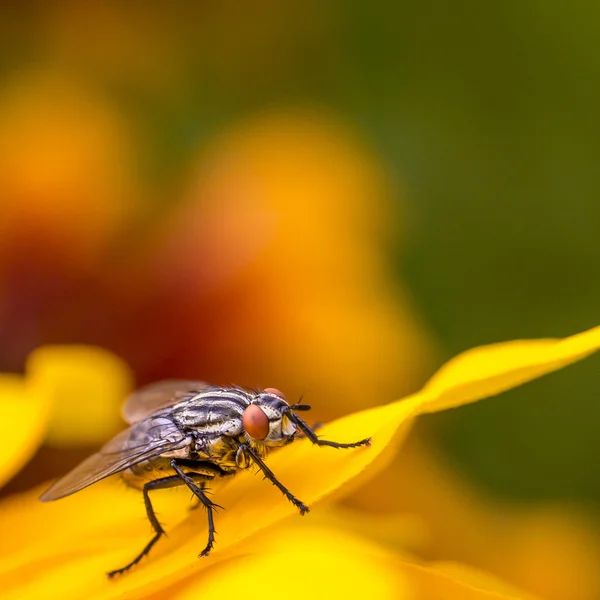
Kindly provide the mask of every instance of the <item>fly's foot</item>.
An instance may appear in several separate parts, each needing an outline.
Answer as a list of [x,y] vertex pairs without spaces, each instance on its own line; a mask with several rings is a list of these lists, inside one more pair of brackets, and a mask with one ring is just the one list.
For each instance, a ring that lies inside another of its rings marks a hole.
[[160,538],[161,536],[165,535],[161,527],[160,529],[139,555],[133,560],[124,567],[119,569],[114,570],[107,573],[107,577],[112,580],[116,575],[121,575],[140,562],[142,558],[148,554],[150,550],[154,545]]
[[214,535],[209,535],[209,540],[206,547],[202,550],[198,557],[201,558],[207,557],[210,553],[213,547],[214,543]]
[[112,580],[115,576],[120,575],[128,571],[130,567],[129,566],[127,567],[111,571],[107,573],[107,577]]
[[117,576],[119,576],[129,571],[133,566],[139,562],[139,558],[138,560],[133,561],[124,567],[119,569],[114,570],[107,573],[107,578],[112,579]]
[[285,488],[282,488],[285,490],[284,494],[289,501],[299,510],[301,516],[303,516],[310,511],[309,507],[305,505],[302,501],[297,498],[290,492]]
[[288,498],[292,503],[299,511],[301,516],[303,516],[310,511],[309,507],[307,506],[301,501],[290,494]]

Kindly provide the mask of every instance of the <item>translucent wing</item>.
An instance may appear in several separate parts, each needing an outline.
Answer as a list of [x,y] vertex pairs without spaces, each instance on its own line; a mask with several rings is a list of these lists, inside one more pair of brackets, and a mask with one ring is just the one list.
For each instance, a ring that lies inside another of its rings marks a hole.
[[129,396],[124,405],[122,411],[123,416],[127,423],[134,424],[159,409],[170,406],[180,401],[192,392],[197,392],[210,386],[207,383],[199,381],[181,380],[174,379],[156,382],[141,388]]
[[134,465],[164,453],[185,447],[188,441],[182,434],[178,437],[169,434],[169,439],[157,437],[148,442],[137,442],[132,447],[131,442],[134,437],[134,428],[139,428],[142,424],[138,424],[125,430],[112,439],[98,452],[86,459],[65,476],[53,484],[40,498],[43,502],[55,500],[72,494],[102,479],[125,470]]

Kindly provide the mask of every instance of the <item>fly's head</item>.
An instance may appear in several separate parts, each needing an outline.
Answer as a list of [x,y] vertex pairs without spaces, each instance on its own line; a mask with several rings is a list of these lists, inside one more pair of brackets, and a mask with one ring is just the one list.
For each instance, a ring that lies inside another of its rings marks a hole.
[[297,418],[293,410],[309,410],[310,406],[301,404],[289,405],[283,393],[274,388],[267,388],[256,393],[251,403],[245,410],[242,421],[245,432],[251,443],[259,448],[264,447],[280,447],[292,442],[297,432]]

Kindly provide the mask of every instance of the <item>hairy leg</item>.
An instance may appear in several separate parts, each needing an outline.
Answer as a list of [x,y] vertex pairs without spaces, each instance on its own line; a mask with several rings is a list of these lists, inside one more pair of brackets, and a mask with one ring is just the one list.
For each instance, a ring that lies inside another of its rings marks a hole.
[[165,533],[155,514],[149,495],[150,490],[164,489],[181,485],[183,484],[178,475],[174,475],[154,480],[146,483],[143,488],[143,493],[144,501],[148,518],[155,532],[155,534],[148,544],[144,548],[137,557],[135,557],[132,561],[122,568],[111,571],[107,574],[109,578],[122,574],[138,563],[151,549],[156,543]]
[[206,547],[202,551],[199,556],[203,557],[208,555],[214,544],[216,531],[214,524],[214,520],[213,513],[215,508],[222,508],[210,500],[203,491],[202,487],[197,484],[193,477],[193,473],[185,473],[181,466],[189,466],[189,460],[183,465],[179,459],[171,459],[171,466],[175,471],[180,479],[194,494],[207,511],[208,523],[208,539]]

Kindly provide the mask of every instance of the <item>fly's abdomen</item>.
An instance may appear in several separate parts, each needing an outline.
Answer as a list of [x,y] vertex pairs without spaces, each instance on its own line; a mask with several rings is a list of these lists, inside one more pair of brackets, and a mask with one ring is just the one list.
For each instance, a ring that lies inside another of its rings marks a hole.
[[130,465],[122,474],[123,479],[128,485],[141,489],[146,482],[159,478],[174,474],[170,465],[170,458],[188,458],[190,454],[190,446],[193,440],[192,436],[186,436],[170,418],[164,415],[157,415],[145,419],[134,425],[130,430],[129,438],[123,443],[127,449],[132,450],[138,448],[149,447],[166,442],[175,442],[179,447],[165,451],[156,456]]
[[189,448],[186,447],[142,462],[132,466],[122,473],[122,478],[125,483],[130,486],[139,489],[143,489],[144,484],[150,481],[174,475],[176,475],[171,466],[171,458],[178,458],[187,459],[190,455]]

